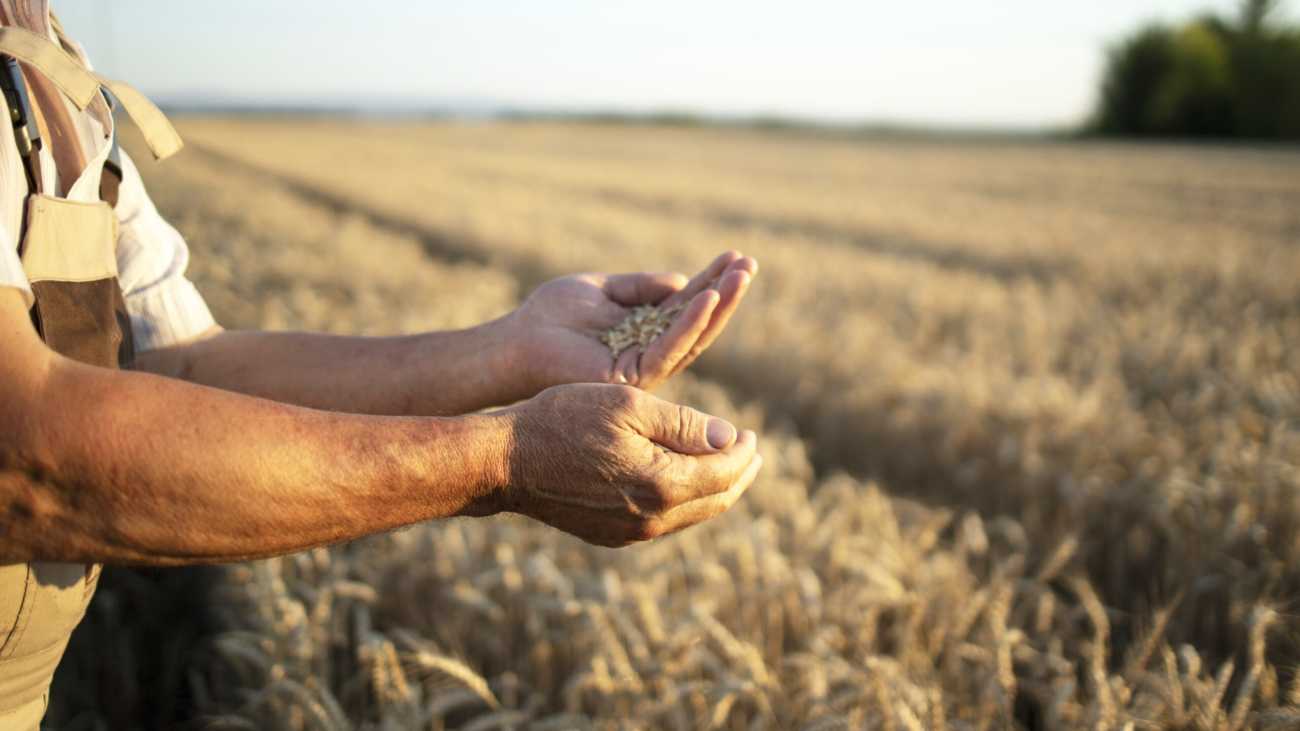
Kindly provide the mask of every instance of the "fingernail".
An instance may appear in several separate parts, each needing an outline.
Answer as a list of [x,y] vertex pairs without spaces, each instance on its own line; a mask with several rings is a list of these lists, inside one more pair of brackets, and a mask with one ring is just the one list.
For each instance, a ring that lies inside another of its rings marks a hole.
[[724,449],[731,441],[735,430],[733,426],[726,422],[719,419],[714,419],[707,424],[706,433],[707,440],[710,446],[716,449]]

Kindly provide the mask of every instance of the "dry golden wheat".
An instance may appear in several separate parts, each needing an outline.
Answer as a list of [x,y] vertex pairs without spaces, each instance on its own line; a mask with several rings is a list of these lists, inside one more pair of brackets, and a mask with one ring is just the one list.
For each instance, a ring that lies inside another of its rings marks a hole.
[[651,304],[633,307],[631,313],[619,324],[600,335],[600,341],[609,347],[612,357],[616,359],[629,347],[638,346],[642,351],[672,325],[672,316],[685,307],[683,303],[663,310]]
[[[1300,156],[1294,151],[1081,144],[880,140],[702,130],[517,125],[371,124],[360,134],[354,121],[181,120],[190,150],[165,166],[143,168],[159,207],[190,237],[191,274],[225,325],[383,334],[468,325],[505,313],[538,281],[579,270],[694,269],[725,247],[756,255],[764,267],[731,327],[698,364],[661,394],[760,431],[765,471],[731,512],[693,530],[626,551],[596,549],[519,518],[436,523],[298,557],[229,568],[208,596],[218,630],[181,669],[194,711],[217,726],[295,728],[736,729],[1291,728],[1300,716],[1299,644],[1282,611],[1300,592]],[[87,620],[106,631],[127,626],[106,604],[132,595],[106,591]],[[76,700],[58,695],[51,718],[70,718]]]

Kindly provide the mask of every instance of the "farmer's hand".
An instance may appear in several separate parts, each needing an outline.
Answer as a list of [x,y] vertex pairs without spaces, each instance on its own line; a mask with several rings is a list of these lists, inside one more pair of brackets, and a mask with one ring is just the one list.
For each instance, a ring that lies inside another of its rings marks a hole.
[[[725,326],[758,270],[757,262],[732,250],[718,257],[692,280],[678,273],[645,273],[614,275],[594,273],[569,276],[542,284],[510,317],[522,370],[534,393],[551,386],[582,382],[628,384],[650,392],[686,367],[708,347]],[[639,345],[626,349],[616,361],[599,335],[620,323],[636,305],[654,304],[666,309],[687,301],[687,306],[675,315],[673,324],[642,352]]]
[[737,431],[727,422],[623,386],[593,384],[555,387],[502,414],[512,435],[508,451],[507,482],[495,507],[533,517],[593,544],[618,547],[676,531],[720,514],[732,505],[753,481],[763,461],[755,452],[755,433]]

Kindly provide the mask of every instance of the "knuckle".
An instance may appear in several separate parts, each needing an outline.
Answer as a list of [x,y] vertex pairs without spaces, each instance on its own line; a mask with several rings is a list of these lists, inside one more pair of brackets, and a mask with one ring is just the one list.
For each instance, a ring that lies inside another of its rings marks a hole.
[[683,406],[677,406],[677,422],[676,426],[677,436],[681,443],[688,444],[692,438],[703,433],[704,420],[701,414],[693,409]]
[[622,411],[632,411],[636,410],[639,400],[639,390],[631,385],[617,384],[610,387],[609,394],[609,403],[612,408]]

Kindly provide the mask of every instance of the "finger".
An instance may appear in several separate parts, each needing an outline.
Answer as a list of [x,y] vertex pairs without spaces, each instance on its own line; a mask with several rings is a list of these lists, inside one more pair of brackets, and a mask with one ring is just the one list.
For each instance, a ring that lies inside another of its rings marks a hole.
[[663,477],[672,487],[668,494],[666,504],[670,506],[678,506],[727,491],[745,471],[756,453],[756,436],[754,432],[747,430],[738,433],[730,447],[724,451],[713,455],[696,456],[668,453],[661,456],[671,462]]
[[729,264],[722,276],[726,276],[729,273],[737,271],[745,271],[752,277],[756,276],[759,268],[757,260],[752,257],[743,257]]
[[680,455],[692,455],[703,456],[716,455],[731,447],[736,437],[736,429],[726,421],[703,413],[691,408],[671,403],[648,395],[638,398],[636,409],[627,415],[627,425],[635,432],[652,442],[659,444]]
[[659,306],[664,307],[671,307],[681,302],[687,301],[699,293],[709,288],[718,278],[722,276],[730,265],[743,258],[741,253],[733,250],[724,253],[715,258],[707,267],[693,278],[679,291],[665,299]]
[[616,360],[612,372],[612,383],[631,385],[639,387],[638,365],[641,357],[641,347],[634,345],[622,351]]
[[707,290],[697,295],[666,331],[648,345],[640,359],[636,386],[649,390],[656,387],[672,373],[679,361],[688,355],[716,317],[716,309],[722,299],[718,292]]
[[660,273],[642,272],[631,274],[619,274],[607,276],[602,288],[605,295],[615,302],[625,306],[632,306],[657,303],[683,289],[688,283],[687,277],[679,273],[671,272]]
[[752,459],[736,481],[724,492],[706,496],[679,506],[671,510],[661,518],[658,527],[658,536],[674,533],[699,523],[716,517],[730,508],[754,482],[763,464],[763,458],[755,453]]
[[712,312],[710,320],[687,352],[682,353],[672,364],[672,370],[662,377],[668,378],[682,371],[704,352],[721,333],[738,307],[752,280],[750,273],[742,268],[727,274],[718,284],[719,302]]

